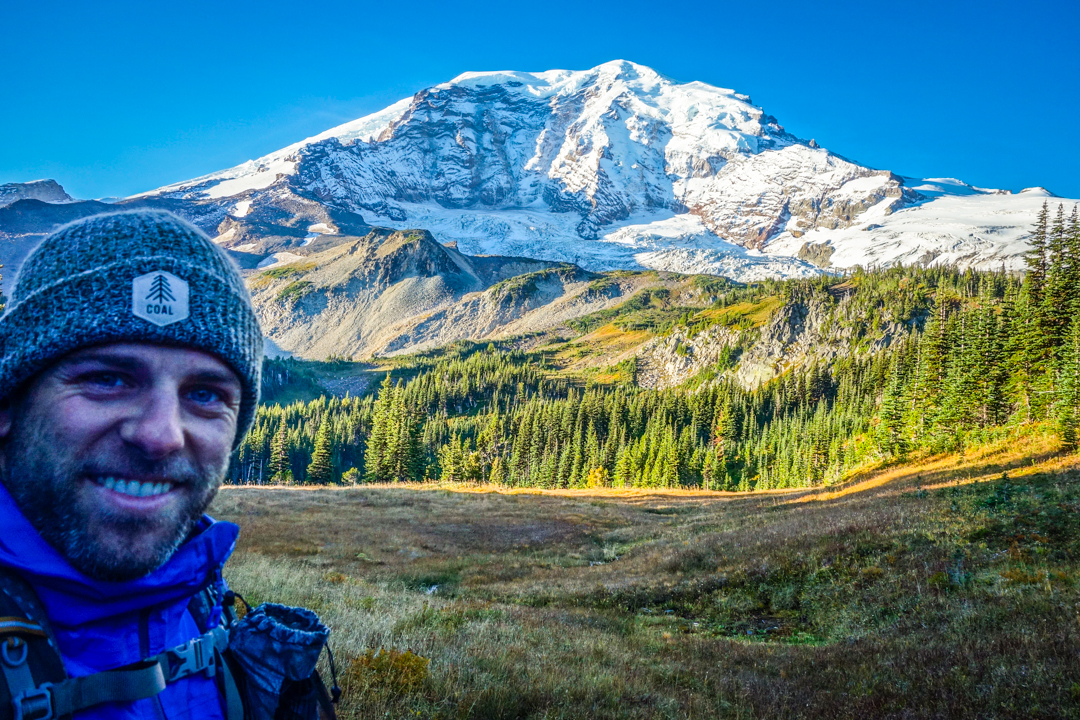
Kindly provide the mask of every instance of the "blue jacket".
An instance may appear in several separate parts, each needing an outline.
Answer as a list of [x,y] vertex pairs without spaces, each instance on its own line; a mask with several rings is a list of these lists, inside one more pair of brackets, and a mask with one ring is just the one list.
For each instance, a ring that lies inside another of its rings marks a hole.
[[[221,568],[234,549],[239,530],[236,525],[204,517],[194,536],[184,543],[166,564],[145,577],[123,583],[94,580],[75,569],[53,547],[46,543],[19,510],[5,488],[0,483],[0,566],[16,573],[34,588],[52,625],[68,676],[83,676],[137,662],[184,643],[202,633],[186,608],[191,598],[212,583],[222,583]],[[198,674],[176,681],[155,698],[122,704],[102,704],[75,714],[77,720],[224,718],[223,701],[213,679]]]

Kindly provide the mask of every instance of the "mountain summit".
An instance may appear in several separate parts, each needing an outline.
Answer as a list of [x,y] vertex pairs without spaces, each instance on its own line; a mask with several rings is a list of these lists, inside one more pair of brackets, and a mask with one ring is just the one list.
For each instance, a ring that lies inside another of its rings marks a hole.
[[744,95],[698,82],[678,83],[644,66],[615,60],[585,71],[468,73],[418,93],[383,110],[228,170],[162,188],[146,195],[200,203],[203,223],[217,220],[236,230],[235,238],[251,236],[236,225],[274,224],[284,208],[315,203],[374,225],[429,229],[440,242],[456,241],[463,253],[512,255],[573,262],[594,270],[641,267],[722,274],[741,279],[811,275],[828,265],[952,262],[980,266],[1015,265],[1024,248],[1019,241],[1039,203],[1034,196],[1012,196],[1009,224],[980,218],[1011,202],[1001,191],[984,191],[956,181],[915,181],[860,165],[791,134]]

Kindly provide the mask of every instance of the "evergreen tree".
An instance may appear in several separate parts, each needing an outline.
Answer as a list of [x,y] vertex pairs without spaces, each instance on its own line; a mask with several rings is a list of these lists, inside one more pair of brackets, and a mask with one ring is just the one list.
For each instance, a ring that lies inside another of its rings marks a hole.
[[494,485],[501,486],[506,484],[507,478],[505,464],[500,456],[495,456],[491,462],[491,467],[488,481]]
[[389,477],[396,481],[420,480],[422,456],[419,444],[419,429],[411,411],[406,404],[404,393],[399,383],[398,387],[394,391],[390,409],[390,420],[388,424],[388,436],[393,439],[384,456],[384,466]]
[[1062,366],[1060,376],[1057,416],[1063,444],[1068,451],[1076,449],[1078,442],[1078,430],[1080,430],[1080,317],[1072,322],[1068,339],[1062,355]]
[[390,456],[392,436],[391,419],[391,408],[394,398],[394,388],[391,381],[391,376],[388,372],[381,386],[373,409],[371,429],[368,440],[365,458],[365,474],[368,482],[382,482],[392,479],[390,468]]
[[277,483],[290,483],[294,480],[287,445],[287,428],[285,423],[281,422],[280,426],[271,443],[270,450],[270,457],[268,470],[270,477],[270,482]]
[[1029,315],[1025,320],[1033,324],[1034,331],[1041,332],[1046,323],[1043,314],[1045,310],[1044,303],[1049,264],[1048,247],[1048,233],[1049,212],[1048,203],[1044,201],[1033,230],[1028,239],[1030,248],[1025,257],[1027,269],[1024,285],[1024,290]]
[[308,483],[326,485],[331,483],[334,478],[334,470],[332,460],[332,447],[329,424],[325,416],[316,434],[314,448],[311,461],[307,469],[307,476],[306,480]]

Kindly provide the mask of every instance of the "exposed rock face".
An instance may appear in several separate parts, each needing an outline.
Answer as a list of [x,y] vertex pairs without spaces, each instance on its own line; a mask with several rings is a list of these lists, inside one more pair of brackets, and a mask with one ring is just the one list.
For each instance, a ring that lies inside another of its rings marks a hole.
[[[638,350],[638,383],[644,387],[657,388],[671,387],[687,380],[715,363],[725,355],[730,358],[732,366],[721,373],[750,390],[793,369],[815,363],[828,364],[840,357],[853,354],[870,354],[878,352],[910,332],[911,326],[889,321],[871,329],[872,337],[855,336],[856,328],[862,333],[864,309],[853,306],[854,295],[842,292],[830,299],[819,296],[806,301],[792,302],[781,306],[761,328],[738,330],[714,326],[689,339],[681,327],[670,335],[652,340]],[[844,318],[851,319],[860,318],[859,322],[844,322]]]
[[32,199],[50,203],[68,203],[74,201],[55,180],[48,179],[24,183],[12,183],[0,185],[0,207],[6,206],[23,199]]
[[829,244],[821,244],[803,243],[797,256],[820,267],[826,268],[830,266],[830,258],[835,251]]
[[683,328],[678,328],[670,335],[649,341],[639,351],[637,382],[642,387],[659,389],[675,386],[689,379],[706,368],[717,363],[721,359],[721,355],[730,348],[737,348],[742,338],[742,332],[715,325],[690,338]]
[[[866,309],[854,305],[855,295],[841,291],[838,296],[828,299],[818,296],[806,301],[791,302],[782,306],[760,331],[754,342],[748,345],[732,375],[735,379],[748,388],[755,387],[782,374],[791,368],[809,365],[816,362],[826,364],[843,355],[875,353],[891,345],[898,338],[911,331],[909,326],[893,322],[886,322],[875,328],[870,328],[871,337],[856,336],[864,327],[863,319]],[[844,322],[845,318],[859,318],[859,322]]]

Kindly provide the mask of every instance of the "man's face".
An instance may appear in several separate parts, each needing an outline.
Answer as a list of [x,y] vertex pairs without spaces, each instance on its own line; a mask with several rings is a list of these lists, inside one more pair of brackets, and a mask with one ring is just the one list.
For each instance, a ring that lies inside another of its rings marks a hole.
[[104,580],[126,580],[143,576],[163,564],[186,538],[213,498],[226,472],[240,407],[241,385],[235,373],[221,361],[203,352],[144,343],[124,343],[87,348],[71,353],[31,380],[10,405],[0,410],[0,478],[36,531],[84,574]]

